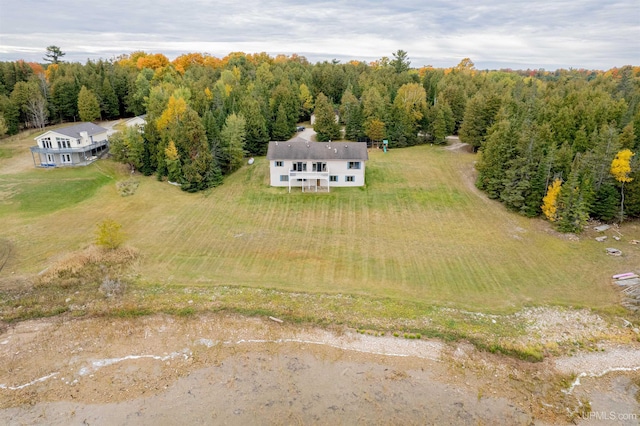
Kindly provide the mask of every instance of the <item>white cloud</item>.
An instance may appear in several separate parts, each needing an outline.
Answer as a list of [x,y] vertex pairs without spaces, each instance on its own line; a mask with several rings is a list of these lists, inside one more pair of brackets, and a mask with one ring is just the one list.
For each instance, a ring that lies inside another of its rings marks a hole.
[[138,0],[132,3],[127,0],[103,1],[61,0],[0,0],[0,60],[26,59],[40,62],[47,45],[55,44],[67,53],[65,60],[105,59],[138,50],[163,53],[171,58],[186,52],[206,52],[220,57],[232,51],[303,54],[313,61],[333,58],[373,60],[402,49],[408,52],[413,65],[450,66],[469,56],[479,68],[607,68],[629,64],[638,64],[640,56],[637,41],[640,37],[639,8],[637,0],[611,1],[577,0],[509,1],[487,0],[422,1],[346,0],[303,2],[292,0],[247,0],[243,2],[228,0]]

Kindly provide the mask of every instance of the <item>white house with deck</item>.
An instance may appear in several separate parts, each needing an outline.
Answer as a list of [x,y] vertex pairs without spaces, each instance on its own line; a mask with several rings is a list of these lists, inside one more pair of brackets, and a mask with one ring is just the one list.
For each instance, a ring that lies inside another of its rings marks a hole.
[[30,148],[35,167],[54,167],[87,165],[91,163],[108,150],[108,142],[107,129],[89,122],[85,122],[70,126],[48,131],[35,138],[37,145]]
[[303,191],[313,191],[324,190],[329,191],[331,187],[356,187],[365,185],[365,163],[368,159],[366,143],[352,142],[312,142],[299,138],[295,138],[289,141],[269,143],[267,155],[270,165],[270,185],[277,187],[288,187],[290,192],[292,187],[300,187]]

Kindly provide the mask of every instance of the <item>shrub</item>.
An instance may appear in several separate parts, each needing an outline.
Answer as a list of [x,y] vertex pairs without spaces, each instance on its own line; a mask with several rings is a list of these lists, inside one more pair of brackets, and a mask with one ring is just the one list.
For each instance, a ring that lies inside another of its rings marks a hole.
[[126,285],[119,280],[118,279],[114,280],[110,279],[109,277],[105,277],[102,283],[98,289],[108,297],[119,296],[124,294],[125,289]]
[[97,225],[95,245],[111,250],[118,248],[124,241],[124,234],[121,229],[123,227],[118,223],[110,219],[106,219]]

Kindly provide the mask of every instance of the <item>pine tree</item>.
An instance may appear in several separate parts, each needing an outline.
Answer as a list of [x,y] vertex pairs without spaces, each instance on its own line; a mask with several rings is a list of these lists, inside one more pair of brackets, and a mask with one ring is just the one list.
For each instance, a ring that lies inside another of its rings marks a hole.
[[117,96],[108,78],[105,78],[103,82],[102,88],[101,105],[101,110],[104,116],[108,118],[113,118],[118,117],[119,113],[119,105]]
[[317,134],[316,136],[318,141],[323,142],[340,139],[340,127],[335,118],[335,112],[327,97],[322,92],[317,95],[314,112],[315,116],[314,130],[315,130]]
[[343,96],[340,111],[340,115],[345,124],[345,139],[354,141],[359,139],[363,134],[363,120],[364,120],[360,103],[358,100],[348,88]]
[[574,166],[574,170],[570,174],[566,182],[562,186],[558,201],[557,217],[558,215],[557,228],[562,232],[581,232],[589,217],[589,211],[592,186],[591,179],[585,176],[581,176],[581,170]]
[[485,144],[481,152],[481,156],[476,166],[478,172],[477,187],[485,191],[490,198],[499,198],[504,188],[505,176],[508,169],[509,162],[516,157],[516,146],[519,136],[514,125],[508,119],[503,119],[495,124],[490,131]]
[[618,211],[620,203],[620,194],[612,183],[606,181],[595,194],[595,199],[590,211],[590,217],[607,222],[615,219],[618,215]]
[[254,99],[245,99],[241,104],[242,116],[245,117],[246,122],[245,126],[246,132],[245,139],[245,148],[247,152],[253,155],[265,155],[268,146],[269,136],[266,121],[260,107],[260,103]]
[[287,114],[285,105],[281,103],[277,110],[276,119],[272,131],[272,136],[273,140],[281,141],[288,140],[291,136],[292,132],[290,128]]

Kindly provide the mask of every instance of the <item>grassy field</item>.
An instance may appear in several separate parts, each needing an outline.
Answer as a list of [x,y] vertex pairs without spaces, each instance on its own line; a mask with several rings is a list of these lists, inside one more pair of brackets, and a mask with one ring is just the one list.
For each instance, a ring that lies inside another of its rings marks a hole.
[[[153,177],[129,176],[124,167],[105,160],[84,168],[56,170],[34,169],[28,149],[34,135],[0,142],[0,238],[11,242],[15,250],[0,276],[37,274],[65,255],[92,244],[96,224],[105,217],[121,223],[127,235],[127,243],[141,251],[141,259],[134,268],[137,286],[241,286],[279,289],[284,291],[357,295],[488,312],[512,312],[524,306],[548,304],[606,309],[617,304],[619,294],[610,286],[610,275],[634,269],[640,259],[638,247],[627,244],[630,239],[640,239],[640,231],[636,224],[625,224],[623,241],[616,243],[626,255],[617,259],[604,254],[605,245],[583,236],[578,242],[553,232],[545,221],[528,219],[506,211],[502,205],[488,199],[473,187],[473,154],[426,146],[371,153],[367,168],[367,188],[357,189],[335,188],[328,194],[292,193],[268,186],[268,162],[263,157],[229,177],[221,187],[199,194],[188,194]],[[133,179],[140,183],[134,195],[121,197],[115,183]]]

